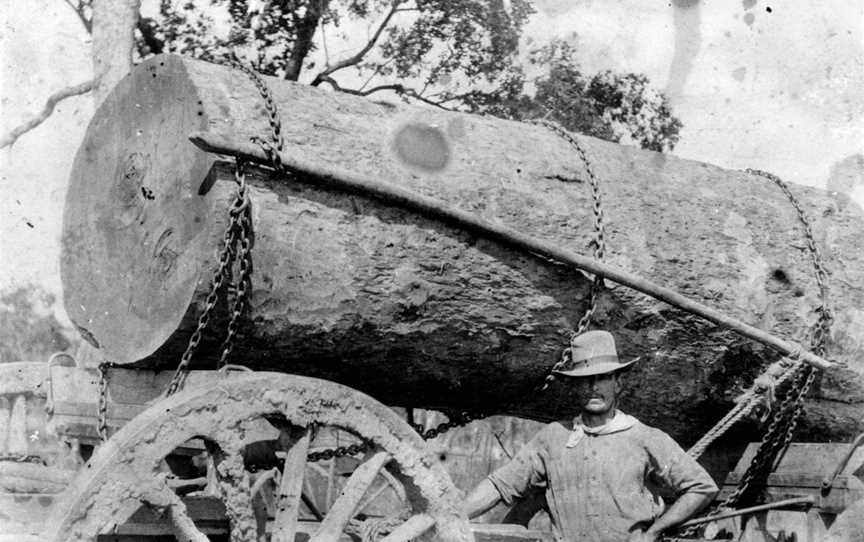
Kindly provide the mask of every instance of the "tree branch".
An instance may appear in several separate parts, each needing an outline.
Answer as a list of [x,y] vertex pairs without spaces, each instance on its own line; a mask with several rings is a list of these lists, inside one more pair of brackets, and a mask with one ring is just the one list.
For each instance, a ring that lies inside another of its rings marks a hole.
[[95,79],[80,84],[62,89],[49,96],[42,110],[39,114],[33,116],[29,119],[3,136],[0,140],[0,149],[10,146],[16,142],[21,136],[40,125],[52,114],[55,107],[59,102],[67,98],[80,95],[88,92],[92,90],[96,83]]
[[83,2],[79,0],[78,5],[74,5],[71,0],[64,0],[66,4],[70,6],[79,18],[88,33],[92,33],[92,20],[87,18],[84,14],[83,10],[85,6]]
[[407,92],[407,90],[402,84],[393,84],[381,85],[365,90],[359,90],[343,88],[332,78],[328,76],[324,76],[321,80],[322,83],[326,83],[332,86],[334,90],[345,93],[360,96],[367,96],[376,92],[387,90],[391,90],[401,95]]
[[358,64],[374,46],[395,13],[402,0],[394,0],[389,11],[368,42],[358,53],[331,66],[326,68],[315,77],[311,84],[313,86],[317,86],[324,81],[324,79],[336,71],[351,66]]
[[446,111],[456,111],[455,109],[445,106],[446,101],[435,101],[423,96],[415,91],[410,89],[406,89],[405,94],[411,98]]
[[394,91],[401,96],[405,96],[447,111],[452,111],[454,110],[443,105],[444,102],[436,102],[424,97],[415,90],[404,86],[400,84],[390,84],[380,85],[364,90],[359,90],[344,88],[339,85],[332,77],[324,76],[321,82],[327,83],[333,87],[337,91],[359,96],[368,96],[376,92],[388,90]]
[[296,81],[302,68],[302,64],[312,47],[312,39],[320,21],[329,4],[329,0],[320,0],[316,2],[310,2],[302,19],[298,19],[295,12],[294,16],[296,31],[296,38],[293,46],[291,50],[290,57],[286,67],[286,73],[285,78],[289,80]]
[[364,82],[360,87],[359,90],[363,90],[370,83],[372,79],[379,75],[380,71],[390,63],[394,60],[392,57],[388,59],[383,63],[376,66],[374,71]]

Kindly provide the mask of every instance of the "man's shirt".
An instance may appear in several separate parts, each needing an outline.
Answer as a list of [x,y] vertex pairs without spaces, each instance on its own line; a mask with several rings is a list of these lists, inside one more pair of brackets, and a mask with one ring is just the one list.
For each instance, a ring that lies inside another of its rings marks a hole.
[[658,484],[663,484],[678,495],[687,492],[710,495],[718,488],[706,471],[665,433],[643,424],[631,416],[616,411],[615,416],[607,425],[597,429],[583,427],[578,420],[570,427],[560,422],[547,425],[508,463],[488,477],[508,505],[534,487],[544,487],[556,537],[566,540],[593,542],[624,542],[632,530],[646,528],[664,511],[663,502],[657,492]]

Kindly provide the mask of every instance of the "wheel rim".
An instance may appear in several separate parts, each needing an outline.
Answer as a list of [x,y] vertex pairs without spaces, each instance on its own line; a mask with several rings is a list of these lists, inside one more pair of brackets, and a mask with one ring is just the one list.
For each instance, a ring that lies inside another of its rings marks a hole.
[[[303,473],[309,444],[309,429],[316,424],[330,425],[355,433],[371,444],[371,451],[348,481],[312,541],[325,542],[337,539],[377,473],[388,463],[397,470],[413,515],[384,540],[407,540],[419,537],[449,542],[474,540],[467,522],[460,510],[460,496],[434,454],[427,449],[422,439],[399,416],[370,397],[342,385],[311,378],[277,373],[226,373],[216,384],[184,390],[146,409],[101,446],[64,494],[64,499],[48,523],[48,540],[91,540],[125,522],[144,502],[168,512],[179,537],[203,540],[176,495],[159,476],[159,463],[173,450],[196,436],[218,445],[215,455],[233,541],[256,539],[248,473],[243,469],[242,454],[245,423],[261,417],[276,418],[292,429],[281,432],[286,452],[284,473]],[[283,476],[278,499],[280,511],[274,523],[274,538],[294,539],[303,475]]]

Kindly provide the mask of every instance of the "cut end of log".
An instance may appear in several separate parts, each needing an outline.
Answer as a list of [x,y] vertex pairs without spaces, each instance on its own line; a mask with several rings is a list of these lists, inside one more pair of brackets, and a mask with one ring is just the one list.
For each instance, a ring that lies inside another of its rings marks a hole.
[[83,337],[95,346],[101,347],[108,358],[121,364],[139,359],[156,350],[183,317],[195,289],[200,267],[213,257],[208,232],[212,230],[212,201],[198,191],[214,159],[191,144],[177,145],[191,129],[203,129],[216,120],[209,117],[187,72],[185,64],[175,57],[159,56],[148,60],[117,86],[98,109],[88,129],[87,138],[75,158],[65,209],[61,268],[66,310]]

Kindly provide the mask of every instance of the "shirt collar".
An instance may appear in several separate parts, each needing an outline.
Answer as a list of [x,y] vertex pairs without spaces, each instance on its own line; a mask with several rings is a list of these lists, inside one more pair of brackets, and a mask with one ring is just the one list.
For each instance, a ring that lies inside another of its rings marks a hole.
[[588,427],[583,424],[581,416],[578,416],[574,419],[572,432],[565,447],[571,448],[576,446],[586,434],[598,435],[605,435],[624,431],[631,428],[637,420],[632,416],[625,414],[619,410],[616,410],[614,416],[604,425],[597,427]]

